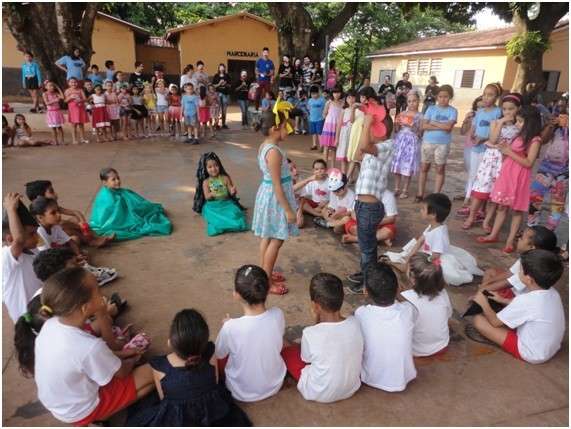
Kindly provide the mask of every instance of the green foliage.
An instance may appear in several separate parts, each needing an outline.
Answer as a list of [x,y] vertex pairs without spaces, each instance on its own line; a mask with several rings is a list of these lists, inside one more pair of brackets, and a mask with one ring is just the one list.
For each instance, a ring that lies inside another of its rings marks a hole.
[[550,48],[550,44],[549,40],[545,40],[539,31],[533,31],[515,35],[506,45],[506,52],[512,57],[530,57],[536,55],[541,55]]

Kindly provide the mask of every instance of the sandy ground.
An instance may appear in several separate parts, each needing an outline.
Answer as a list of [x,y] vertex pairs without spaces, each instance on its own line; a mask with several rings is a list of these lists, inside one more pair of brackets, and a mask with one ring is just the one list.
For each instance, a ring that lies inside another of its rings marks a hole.
[[[252,132],[239,130],[239,115],[232,109],[230,130],[220,133],[217,140],[194,147],[169,139],[153,139],[140,141],[24,149],[3,150],[3,194],[9,191],[23,192],[25,182],[35,179],[52,179],[62,206],[88,211],[99,187],[98,170],[110,165],[120,172],[124,186],[164,205],[174,225],[174,233],[168,237],[147,238],[115,244],[102,250],[89,250],[93,264],[117,267],[121,277],[105,288],[105,294],[117,291],[129,300],[130,307],[118,324],[133,323],[154,338],[149,355],[167,352],[167,332],[173,316],[180,309],[190,307],[199,309],[207,319],[214,340],[226,312],[235,317],[240,315],[240,305],[231,298],[233,271],[244,263],[258,263],[258,240],[249,232],[208,238],[205,233],[202,219],[191,211],[197,161],[203,152],[212,150],[217,152],[237,185],[243,203],[252,209],[260,176],[256,161],[256,150],[263,137]],[[451,324],[452,334],[449,351],[440,358],[417,360],[418,376],[403,393],[388,393],[363,386],[352,399],[326,405],[303,401],[291,379],[287,379],[282,390],[274,398],[243,406],[258,426],[568,426],[568,342],[566,338],[560,352],[547,364],[532,365],[517,361],[497,348],[473,342],[464,336],[464,323],[458,316],[476,289],[476,284],[448,289],[455,311]],[[270,296],[267,305],[280,307],[285,312],[288,336],[300,337],[302,328],[310,324],[308,285],[311,276],[320,271],[331,272],[343,278],[359,266],[356,245],[344,246],[329,232],[309,226],[301,234],[284,245],[277,265],[288,276],[290,293],[284,297]],[[60,424],[38,403],[34,381],[19,374],[13,353],[13,326],[4,310],[3,320],[3,426],[56,426]],[[466,234],[460,230],[461,221],[452,217],[448,221],[453,244],[464,247],[477,257],[482,268],[512,265],[514,258],[501,254],[501,245],[484,247],[473,240],[483,232],[477,228]],[[400,247],[424,228],[417,205],[410,199],[399,204],[398,236],[394,247]],[[309,137],[293,136],[284,145],[290,157],[296,161],[302,176],[310,173],[312,160],[319,156],[309,150]],[[464,183],[461,141],[456,135],[445,190],[448,195],[461,195]],[[342,311],[347,315],[366,301],[362,296],[348,296]],[[568,272],[558,286],[568,314]],[[28,120],[34,129],[44,126],[44,116],[28,114]]]

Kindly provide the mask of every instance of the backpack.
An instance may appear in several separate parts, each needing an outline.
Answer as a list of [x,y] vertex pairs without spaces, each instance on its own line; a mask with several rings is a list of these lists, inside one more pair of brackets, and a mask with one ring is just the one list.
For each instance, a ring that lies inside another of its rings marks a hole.
[[568,163],[569,156],[568,153],[569,148],[568,133],[562,128],[560,128],[555,131],[553,138],[550,143],[549,143],[545,153],[544,159],[554,163],[564,165]]
[[259,85],[256,83],[252,83],[248,91],[248,99],[251,101],[255,101]]

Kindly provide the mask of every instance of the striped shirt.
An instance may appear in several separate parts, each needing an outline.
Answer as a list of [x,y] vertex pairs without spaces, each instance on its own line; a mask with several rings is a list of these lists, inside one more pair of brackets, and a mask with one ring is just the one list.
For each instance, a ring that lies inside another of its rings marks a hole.
[[356,195],[370,195],[376,197],[380,202],[382,199],[382,195],[388,184],[388,178],[392,157],[393,145],[392,140],[386,140],[375,145],[377,149],[377,155],[364,154],[361,164],[361,168],[356,185],[355,191]]

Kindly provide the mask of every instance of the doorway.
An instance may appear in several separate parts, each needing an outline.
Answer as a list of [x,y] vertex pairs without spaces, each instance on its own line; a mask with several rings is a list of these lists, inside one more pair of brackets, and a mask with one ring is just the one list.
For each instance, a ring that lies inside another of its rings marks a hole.
[[[251,82],[255,80],[255,61],[241,60],[228,60],[228,74],[230,75],[231,81],[233,85],[240,80],[240,74],[242,70],[246,70],[248,74],[248,78]],[[234,100],[235,95],[232,93],[232,97]]]

